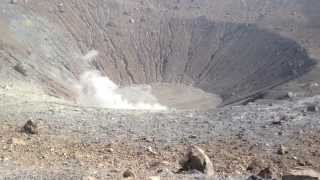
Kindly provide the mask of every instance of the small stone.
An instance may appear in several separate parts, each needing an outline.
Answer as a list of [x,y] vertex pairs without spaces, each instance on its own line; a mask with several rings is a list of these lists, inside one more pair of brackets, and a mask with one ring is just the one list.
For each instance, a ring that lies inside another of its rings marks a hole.
[[306,110],[309,112],[318,112],[319,110],[319,108],[315,105],[308,105]]
[[288,150],[285,146],[281,145],[280,146],[277,152],[279,155],[283,155],[288,153]]
[[25,67],[22,63],[20,63],[16,64],[13,68],[14,70],[18,72],[24,76],[27,76],[27,71]]
[[282,121],[278,120],[280,121],[274,121],[273,120],[272,125],[282,125]]
[[154,142],[154,139],[149,137],[144,137],[140,139],[146,142],[150,143]]
[[37,124],[32,121],[33,120],[28,120],[24,126],[23,125],[22,131],[28,134],[38,134],[38,128]]
[[106,151],[110,153],[113,153],[114,151],[114,149],[112,148],[107,148]]
[[132,18],[128,21],[133,24],[135,23],[135,20]]
[[198,137],[195,135],[190,135],[189,138],[192,139],[196,139]]
[[203,150],[196,146],[190,146],[185,158],[179,162],[182,167],[179,171],[179,172],[188,171],[193,171],[195,170],[204,173],[208,176],[213,176],[214,174],[213,164],[212,163],[209,157],[205,154]]
[[292,170],[288,173],[282,177],[282,180],[320,180],[320,173],[315,171],[311,169],[295,169],[297,170]]
[[263,166],[263,162],[259,161],[255,159],[256,160],[254,160],[248,165],[247,170],[248,171],[253,171],[257,172],[257,170],[262,168]]
[[123,176],[124,178],[135,177],[135,175],[132,171],[128,169],[129,170],[124,171]]
[[297,165],[300,166],[306,166],[306,162],[304,162],[300,160],[298,160]]
[[118,169],[111,169],[110,172],[114,173],[118,173],[122,171]]
[[158,154],[156,153],[158,152],[155,152],[151,146],[147,146],[149,147],[146,147],[146,150],[150,153],[154,155]]
[[270,167],[266,168],[260,171],[257,175],[259,177],[266,179],[272,179],[273,178],[273,174],[270,168],[268,168]]
[[292,92],[288,92],[287,94],[288,98],[292,98],[296,97],[296,94]]

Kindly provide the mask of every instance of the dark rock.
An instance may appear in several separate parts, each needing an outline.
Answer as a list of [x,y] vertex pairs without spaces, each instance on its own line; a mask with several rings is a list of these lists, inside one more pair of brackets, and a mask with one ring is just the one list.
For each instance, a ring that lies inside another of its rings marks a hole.
[[254,160],[248,165],[247,170],[248,171],[250,171],[254,172],[255,171],[256,172],[263,167],[263,162],[256,160]]
[[204,173],[209,176],[212,176],[214,173],[213,167],[212,163],[209,158],[204,152],[203,150],[198,147],[194,146],[193,146],[189,148],[188,152],[183,160],[180,161],[180,165],[183,167],[178,171],[181,172],[188,172],[193,171],[191,172],[198,171]]
[[282,125],[282,121],[278,120],[280,121],[274,121],[273,120],[272,125]]
[[318,112],[319,110],[319,108],[315,105],[311,105],[313,104],[309,105],[308,105],[306,110],[309,112]]
[[192,139],[196,139],[198,137],[195,135],[190,135],[189,138]]
[[268,168],[270,167],[266,168],[260,171],[257,175],[259,177],[266,179],[272,179],[273,178],[273,174],[270,168]]
[[37,124],[32,121],[33,120],[28,120],[24,126],[23,126],[22,130],[24,133],[31,134],[38,134],[38,128]]
[[18,72],[24,76],[27,76],[27,71],[23,64],[19,63],[13,67],[14,70]]
[[135,175],[132,171],[128,169],[129,170],[124,171],[123,176],[124,178],[135,177]]
[[146,142],[150,143],[154,142],[154,139],[150,137],[142,137],[141,140]]

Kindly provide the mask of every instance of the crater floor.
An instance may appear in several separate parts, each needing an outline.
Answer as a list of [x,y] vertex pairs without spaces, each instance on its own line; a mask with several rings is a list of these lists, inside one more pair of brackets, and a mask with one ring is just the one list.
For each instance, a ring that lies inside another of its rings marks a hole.
[[158,100],[160,104],[166,106],[170,109],[185,110],[202,110],[204,111],[217,108],[222,102],[222,98],[214,94],[208,93],[198,88],[194,88],[194,87],[181,84],[159,83],[151,85],[152,89],[152,93]]

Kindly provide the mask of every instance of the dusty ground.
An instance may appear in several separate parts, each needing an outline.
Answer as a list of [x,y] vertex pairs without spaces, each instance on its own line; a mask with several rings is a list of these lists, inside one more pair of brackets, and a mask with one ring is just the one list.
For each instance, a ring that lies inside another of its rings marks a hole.
[[[252,103],[246,106],[232,106],[206,112],[186,111],[153,112],[131,111],[119,111],[97,108],[88,108],[75,106],[65,102],[28,101],[28,94],[24,91],[26,99],[18,98],[23,102],[11,103],[2,103],[0,117],[1,125],[0,130],[1,178],[46,179],[79,179],[83,178],[112,179],[122,179],[123,172],[128,169],[135,173],[137,179],[146,179],[150,176],[160,176],[164,179],[176,179],[181,178],[181,174],[176,173],[180,167],[179,162],[186,152],[189,145],[197,145],[202,148],[212,160],[217,176],[244,179],[251,174],[255,174],[267,167],[271,167],[274,177],[279,177],[284,173],[293,168],[299,166],[310,167],[320,171],[320,157],[319,124],[318,117],[320,112],[311,108],[319,105],[320,97],[302,98],[292,100]],[[39,134],[31,135],[21,132],[22,125],[31,118],[39,125]],[[7,96],[3,93],[1,97],[4,102],[13,96]],[[186,179],[202,174],[193,174],[182,176]],[[285,147],[282,154],[278,152],[281,146]],[[252,166],[252,170],[247,169]]]
[[[203,174],[197,172],[178,174],[179,164],[189,145],[199,145],[212,160],[216,175],[213,179],[244,179],[270,166],[274,178],[278,179],[290,169],[299,166],[320,170],[319,109],[320,103],[319,88],[320,32],[319,16],[320,0],[302,0],[254,0],[151,0],[131,1],[109,0],[32,0],[2,1],[0,3],[0,108],[0,179],[122,179],[126,169],[132,171],[137,179],[146,179],[151,176],[159,176],[163,179],[204,179]],[[166,83],[173,83],[175,87],[158,87],[156,94],[162,103],[186,109],[202,109],[198,110],[141,111],[115,110],[75,105],[74,101],[77,97],[72,90],[74,83],[78,81],[81,74],[91,70],[98,70],[119,85]],[[31,135],[20,131],[30,118],[39,125],[39,133]],[[217,97],[211,94],[218,94],[223,100],[222,105],[235,104],[208,111]],[[99,51],[99,56],[91,62],[84,61],[83,56],[92,49]],[[297,77],[298,79],[269,90],[274,86],[279,85]],[[181,92],[187,86],[200,87]]]

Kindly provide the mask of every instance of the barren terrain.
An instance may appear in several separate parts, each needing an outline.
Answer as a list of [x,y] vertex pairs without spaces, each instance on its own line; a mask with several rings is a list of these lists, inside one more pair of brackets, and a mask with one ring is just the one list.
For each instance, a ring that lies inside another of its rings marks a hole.
[[[140,179],[246,179],[252,175],[264,176],[259,172],[271,171],[272,178],[279,179],[293,169],[299,167],[320,171],[320,121],[319,70],[318,63],[320,59],[320,0],[176,0],[148,0],[135,1],[113,0],[2,0],[0,6],[0,179]],[[209,178],[201,171],[182,171],[180,163],[191,145],[200,146],[213,164],[214,176]],[[84,73],[98,70],[100,75],[82,85]],[[97,79],[102,80],[102,90],[95,83]],[[110,99],[115,100],[115,108],[110,108]],[[141,110],[127,109],[118,107],[137,107]],[[153,107],[167,107],[161,110]],[[79,93],[86,97],[81,100]]]

